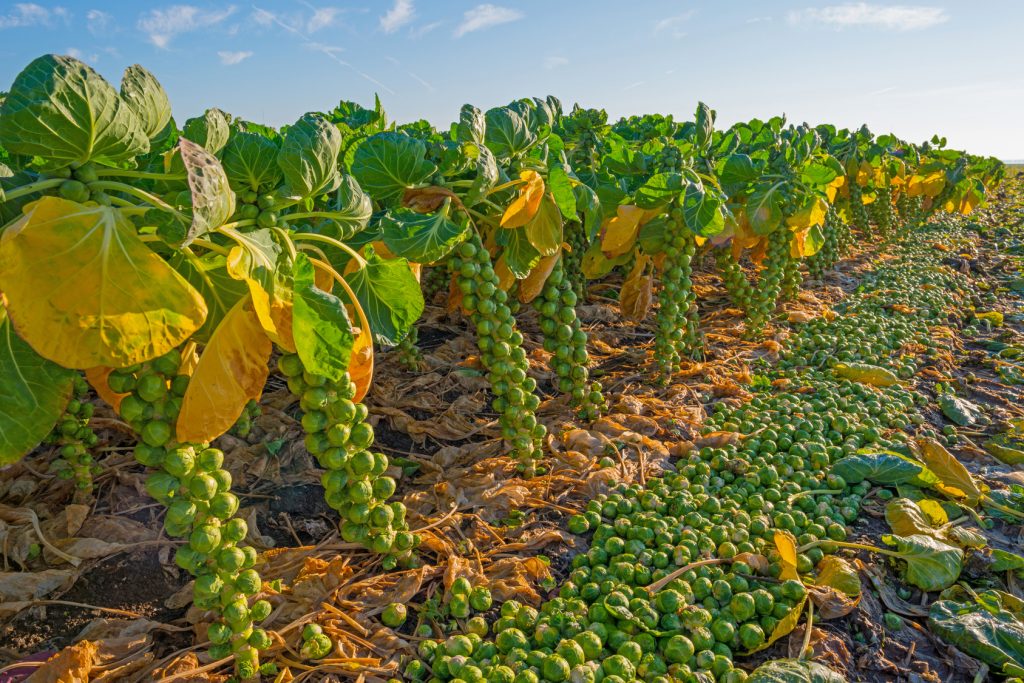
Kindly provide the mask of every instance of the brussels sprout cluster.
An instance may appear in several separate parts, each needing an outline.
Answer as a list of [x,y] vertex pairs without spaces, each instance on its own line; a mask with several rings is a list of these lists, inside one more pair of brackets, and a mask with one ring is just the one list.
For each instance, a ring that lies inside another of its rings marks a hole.
[[240,221],[253,220],[259,228],[273,228],[279,224],[280,216],[277,207],[278,199],[271,193],[261,194],[254,190],[248,189],[238,193],[236,198],[240,201],[232,220]]
[[871,235],[871,228],[868,213],[865,205],[863,202],[863,190],[856,181],[851,179],[850,188],[850,196],[849,201],[851,213],[851,222],[852,226],[860,230],[866,235]]
[[821,248],[807,259],[808,270],[812,277],[819,279],[837,263],[839,259],[847,253],[852,242],[852,235],[848,226],[834,209],[830,207],[823,228],[824,242]]
[[877,188],[875,201],[870,205],[872,210],[873,217],[881,235],[885,239],[891,239],[896,218],[892,195],[892,188],[888,186]]
[[658,294],[659,306],[656,313],[656,324],[654,353],[661,382],[667,382],[673,374],[679,370],[682,357],[698,348],[696,299],[692,287],[692,259],[697,248],[693,236],[684,225],[680,208],[674,207],[670,212],[664,259],[661,276],[661,288]]
[[395,567],[399,559],[409,560],[420,539],[408,530],[405,505],[400,502],[387,503],[396,491],[396,481],[385,474],[390,462],[384,454],[370,451],[374,438],[373,427],[367,422],[368,410],[364,404],[354,402],[356,387],[347,373],[337,381],[306,371],[298,354],[283,354],[278,361],[278,368],[287,379],[289,390],[298,398],[303,414],[301,421],[305,436],[305,447],[325,470],[322,478],[326,501],[341,517],[340,532],[346,542],[360,543],[370,551],[386,556],[382,562],[387,570]]
[[449,589],[449,600],[447,606],[449,614],[456,619],[467,619],[475,612],[485,612],[492,606],[493,600],[490,590],[484,586],[473,586],[466,577],[459,577],[453,581]]
[[428,303],[432,302],[440,293],[448,291],[451,278],[447,267],[443,264],[425,268],[422,280],[425,300]]
[[923,207],[923,196],[921,195],[911,197],[902,192],[897,204],[898,214],[901,221],[907,226],[911,228],[917,228],[923,224],[925,217]]
[[58,195],[65,199],[79,203],[93,202],[100,205],[110,206],[112,202],[110,196],[103,190],[90,187],[91,184],[98,181],[97,166],[92,163],[85,163],[74,169],[66,167],[54,171],[49,174],[53,177],[63,177],[67,179],[58,186]]
[[787,262],[792,259],[790,251],[791,232],[784,224],[769,234],[767,251],[758,287],[753,292],[752,304],[748,312],[748,330],[752,333],[759,332],[775,310],[782,287],[782,279]]
[[182,357],[176,349],[152,361],[112,372],[108,380],[111,389],[120,393],[129,392],[120,405],[121,416],[142,436],[134,451],[136,461],[154,470],[145,482],[147,493],[168,508],[163,527],[169,536],[186,539],[187,543],[176,550],[175,564],[195,576],[194,603],[198,608],[216,612],[220,618],[208,627],[211,659],[220,659],[234,655],[236,671],[243,678],[254,676],[259,668],[258,650],[269,647],[271,640],[266,631],[253,625],[271,615],[271,605],[265,600],[248,603],[262,589],[262,581],[254,567],[258,558],[254,548],[242,544],[248,532],[245,520],[236,517],[240,500],[230,491],[232,478],[224,466],[224,452],[204,444],[185,444],[174,441],[172,430],[190,377],[178,373]]
[[570,248],[563,252],[561,261],[566,277],[570,283],[578,301],[584,301],[586,293],[586,281],[582,267],[583,257],[589,246],[583,225],[578,221],[570,221],[565,228],[565,239]]
[[76,499],[84,500],[89,498],[93,491],[93,477],[102,470],[94,460],[90,449],[98,443],[98,437],[89,426],[94,407],[88,400],[89,387],[86,381],[79,375],[74,375],[72,397],[65,409],[64,413],[45,442],[59,446],[58,455],[51,468],[61,479],[75,479]]
[[536,461],[543,457],[542,442],[547,430],[537,419],[535,414],[540,402],[535,394],[536,380],[527,376],[529,366],[521,334],[517,329],[508,294],[500,288],[500,281],[493,268],[490,255],[482,245],[476,234],[459,246],[449,262],[463,296],[462,303],[476,329],[478,346],[495,397],[491,405],[498,414],[503,438],[509,443],[518,462],[518,469],[527,477],[537,472]]
[[533,305],[540,315],[540,327],[543,334],[543,349],[553,354],[549,363],[557,378],[557,387],[560,392],[570,396],[571,404],[577,408],[579,416],[585,420],[594,420],[601,414],[605,402],[600,381],[589,382],[589,355],[586,348],[587,336],[580,324],[576,311],[577,296],[560,260],[549,275],[541,295],[534,299]]
[[662,138],[663,146],[656,157],[655,164],[657,171],[662,173],[673,172],[679,172],[682,167],[682,155],[680,149],[671,138]]
[[799,294],[799,290],[803,283],[803,275],[800,269],[800,261],[788,253],[783,265],[780,297],[782,301],[794,301]]
[[720,272],[726,291],[733,304],[744,311],[750,310],[753,300],[753,290],[747,279],[743,269],[733,255],[730,247],[726,246],[715,251],[716,265]]
[[406,369],[413,372],[421,370],[425,364],[421,352],[417,345],[418,337],[418,328],[413,326],[408,333],[399,343],[396,347],[396,354],[398,362]]

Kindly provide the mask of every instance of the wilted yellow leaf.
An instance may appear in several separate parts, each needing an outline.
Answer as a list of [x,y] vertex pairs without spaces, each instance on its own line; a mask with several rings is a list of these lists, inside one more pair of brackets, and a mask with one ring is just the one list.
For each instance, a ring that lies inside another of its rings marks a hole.
[[543,256],[550,256],[558,253],[562,242],[562,218],[561,213],[551,193],[543,196],[539,208],[525,227],[526,235],[531,245]]
[[861,161],[857,171],[856,181],[859,186],[863,187],[867,186],[874,175],[875,170],[869,162],[865,161]]
[[494,268],[499,281],[499,288],[504,291],[509,291],[516,281],[515,275],[511,272],[503,253],[495,263]]
[[361,328],[356,328],[354,341],[349,366],[349,377],[356,387],[356,392],[353,401],[358,403],[362,401],[368,391],[372,381],[374,362],[374,353],[371,333]]
[[620,310],[624,318],[631,320],[640,321],[647,317],[652,302],[652,290],[653,286],[652,277],[645,272],[650,259],[649,255],[641,254],[637,258],[633,268],[622,286],[619,299]]
[[272,351],[272,343],[262,327],[250,297],[244,297],[235,304],[217,327],[203,351],[183,398],[176,428],[176,437],[179,442],[202,443],[208,442],[227,431],[236,421],[249,401],[260,397],[269,372],[268,362]]
[[946,180],[944,172],[937,171],[930,174],[922,180],[922,184],[923,194],[928,197],[935,198],[941,193],[945,186]]
[[176,347],[200,328],[207,315],[207,306],[199,292],[140,240],[132,223],[119,210],[103,206],[87,206],[56,197],[45,197],[27,206],[25,215],[4,231],[0,243],[0,288],[8,300],[7,310],[18,334],[42,356],[66,367],[84,369],[100,366],[123,367],[155,358]]
[[638,235],[641,221],[645,214],[644,210],[632,205],[619,205],[617,209],[617,215],[606,222],[602,229],[601,240],[601,250],[610,258],[622,255],[629,251],[634,245]]
[[509,205],[502,217],[500,223],[501,227],[510,228],[516,228],[524,226],[535,216],[541,205],[541,201],[544,196],[545,186],[543,178],[534,170],[525,170],[520,173],[520,179],[526,182],[519,187],[517,198]]
[[254,309],[263,328],[272,341],[288,352],[295,352],[292,325],[293,293],[291,283],[285,280],[285,271],[277,266],[281,251],[268,234],[252,233],[234,233],[234,238],[240,243],[231,249],[226,261],[227,269],[232,278],[247,282]]
[[795,214],[786,219],[786,224],[792,228],[801,229],[806,229],[814,225],[822,225],[825,221],[828,205],[823,199],[817,197]]
[[843,175],[836,175],[838,176],[825,187],[829,203],[833,203],[840,189],[846,185],[846,177]]
[[773,537],[773,542],[780,556],[781,570],[779,578],[783,580],[799,580],[799,575],[797,569],[797,551],[795,539],[790,532],[782,530],[775,530]]
[[521,280],[519,284],[519,300],[523,303],[529,303],[534,299],[543,291],[546,281],[561,257],[561,252],[542,257],[537,266],[532,269],[525,279]]

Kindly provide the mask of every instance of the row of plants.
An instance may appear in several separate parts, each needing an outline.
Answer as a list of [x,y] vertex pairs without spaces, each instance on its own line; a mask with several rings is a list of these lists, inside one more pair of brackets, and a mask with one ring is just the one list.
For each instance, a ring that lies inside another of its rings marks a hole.
[[588,375],[587,336],[576,314],[589,280],[623,278],[618,294],[623,316],[642,322],[654,313],[656,373],[664,383],[702,348],[692,276],[695,259],[711,250],[753,336],[766,327],[781,296],[795,296],[804,260],[822,273],[852,244],[853,234],[898,238],[937,210],[971,211],[1002,176],[1000,163],[947,149],[939,138],[919,146],[870,132],[789,124],[781,117],[715,130],[715,112],[702,104],[688,123],[654,115],[607,125],[605,113],[577,108],[566,114],[557,98],[524,99],[485,112],[466,104],[449,130],[437,131],[424,122],[390,124],[378,101],[372,110],[347,101],[276,130],[211,109],[179,126],[156,77],[137,65],[126,70],[119,90],[75,58],[46,54],[24,68],[0,103],[0,332],[5,342],[0,353],[0,463],[15,462],[46,440],[58,442],[64,470],[87,496],[96,466],[83,378],[137,435],[136,460],[149,471],[146,490],[167,507],[166,532],[187,539],[176,561],[196,577],[195,603],[214,614],[213,658],[233,656],[239,677],[252,677],[270,637],[256,625],[268,615],[265,603],[251,600],[260,584],[223,455],[211,442],[251,415],[275,366],[300,405],[306,448],[321,464],[326,501],[338,513],[341,536],[384,556],[384,569],[414,563],[418,538],[409,529],[383,454],[375,451],[365,404],[377,348],[407,344],[425,305],[419,276],[426,267],[474,331],[504,440],[525,477],[544,471],[545,426],[535,416],[542,396],[530,369],[516,315],[524,303],[537,309],[556,392],[565,393],[583,421],[598,417],[607,405],[602,386]]

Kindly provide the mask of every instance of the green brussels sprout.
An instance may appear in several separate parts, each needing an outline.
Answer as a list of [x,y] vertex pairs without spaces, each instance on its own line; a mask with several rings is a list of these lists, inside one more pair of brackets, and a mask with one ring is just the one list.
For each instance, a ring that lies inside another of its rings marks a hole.
[[181,485],[180,480],[173,476],[165,472],[154,472],[147,477],[145,485],[148,494],[156,500],[162,503],[169,503],[178,491]]
[[248,640],[248,644],[259,650],[267,649],[272,646],[273,640],[266,630],[262,629],[254,629]]
[[333,643],[329,637],[321,633],[305,641],[300,650],[302,657],[306,659],[321,659],[329,655],[333,648]]
[[407,617],[407,609],[405,605],[401,603],[390,603],[384,610],[381,615],[381,621],[387,626],[391,628],[398,628],[404,623]]
[[228,543],[238,543],[244,540],[248,533],[247,524],[244,519],[236,518],[229,519],[221,528],[223,540]]
[[262,587],[262,581],[258,573],[253,569],[247,569],[239,573],[234,582],[237,589],[246,595],[254,595],[260,591]]
[[208,627],[207,636],[214,645],[220,645],[228,643],[230,641],[232,634],[230,627],[226,624],[222,622],[215,622]]
[[211,553],[221,545],[221,535],[220,528],[211,524],[203,524],[195,529],[189,536],[189,545],[198,552],[207,554]]
[[255,622],[261,622],[268,618],[272,611],[272,606],[270,602],[266,600],[258,600],[250,607],[250,618]]
[[210,514],[223,521],[228,521],[237,511],[239,507],[239,500],[232,492],[218,492],[210,499],[209,504]]

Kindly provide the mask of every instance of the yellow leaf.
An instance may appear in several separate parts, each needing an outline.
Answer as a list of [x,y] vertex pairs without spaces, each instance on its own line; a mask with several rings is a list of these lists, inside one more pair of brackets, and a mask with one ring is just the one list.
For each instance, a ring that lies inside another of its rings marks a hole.
[[118,210],[104,206],[87,206],[56,197],[45,197],[27,206],[25,215],[4,231],[0,241],[0,289],[6,294],[8,312],[18,334],[42,356],[66,367],[84,369],[100,366],[123,367],[155,358],[180,345],[203,325],[208,309],[200,293],[140,240],[132,223]]
[[940,527],[948,523],[948,515],[945,510],[939,502],[932,499],[925,498],[917,501],[918,506],[928,519],[932,526]]
[[781,568],[779,578],[783,580],[788,580],[790,579],[799,580],[799,575],[797,569],[797,548],[795,539],[790,532],[783,530],[775,530],[773,537],[773,542],[780,556]]
[[960,203],[958,210],[961,215],[969,215],[981,202],[982,196],[973,190],[971,190],[965,194]]
[[857,171],[856,181],[859,186],[863,187],[867,186],[874,175],[874,169],[868,161],[861,161]]
[[272,343],[262,327],[255,311],[251,297],[243,297],[229,311],[215,330],[203,351],[183,397],[176,427],[176,440],[185,443],[206,443],[226,432],[236,421],[249,401],[260,397],[269,372],[268,362],[272,351]]
[[814,198],[810,203],[795,214],[786,219],[786,224],[791,227],[797,229],[807,229],[814,225],[822,225],[825,220],[828,208],[828,204],[822,198]]
[[614,267],[623,263],[629,258],[625,255],[614,258],[608,258],[602,251],[599,243],[594,242],[583,255],[581,268],[584,275],[587,279],[597,279],[603,277],[609,273]]
[[349,377],[356,387],[356,392],[353,401],[357,403],[362,401],[369,389],[372,379],[374,363],[374,353],[372,341],[372,335],[360,328],[356,328],[349,366]]
[[921,461],[938,477],[939,483],[932,487],[951,498],[963,499],[970,505],[976,505],[982,497],[985,491],[976,481],[964,465],[957,460],[949,451],[936,440],[929,438],[920,438],[916,440]]
[[550,256],[558,253],[562,242],[562,218],[561,213],[551,193],[543,196],[539,209],[525,227],[526,235],[531,245],[543,256]]
[[645,212],[637,206],[629,205],[619,205],[617,209],[617,215],[607,221],[602,230],[601,241],[601,250],[610,258],[620,256],[631,250],[638,236],[641,220],[644,216]]
[[499,288],[504,291],[509,291],[516,281],[515,275],[511,271],[503,254],[499,257],[494,266],[495,272],[499,279]]
[[922,185],[923,194],[928,197],[935,198],[941,193],[944,188],[946,183],[945,174],[941,171],[936,171],[923,178]]
[[628,320],[640,321],[647,317],[652,302],[652,290],[653,286],[652,277],[646,273],[646,267],[650,260],[649,255],[642,254],[637,257],[634,266],[622,286],[619,299],[621,315]]
[[247,283],[255,311],[262,326],[271,340],[286,351],[296,352],[292,330],[292,318],[293,292],[290,283],[282,281],[283,273],[275,259],[279,256],[272,242],[266,242],[256,233],[237,233],[235,237],[245,243],[232,247],[226,260],[226,267],[232,277]]
[[838,192],[846,183],[846,177],[843,175],[836,175],[838,176],[825,187],[829,204],[834,202]]
[[521,280],[519,286],[519,300],[523,303],[528,303],[535,299],[543,290],[546,281],[561,257],[561,252],[542,257],[537,266],[532,269],[525,279]]
[[520,173],[520,178],[526,183],[519,187],[517,198],[509,205],[502,217],[500,223],[501,227],[510,228],[516,228],[524,226],[535,216],[541,205],[541,201],[544,196],[545,185],[543,179],[536,171],[527,170]]
[[806,594],[777,624],[773,631],[761,645],[745,653],[746,656],[768,648],[781,638],[787,635],[793,631],[799,622],[802,613],[808,599]]

